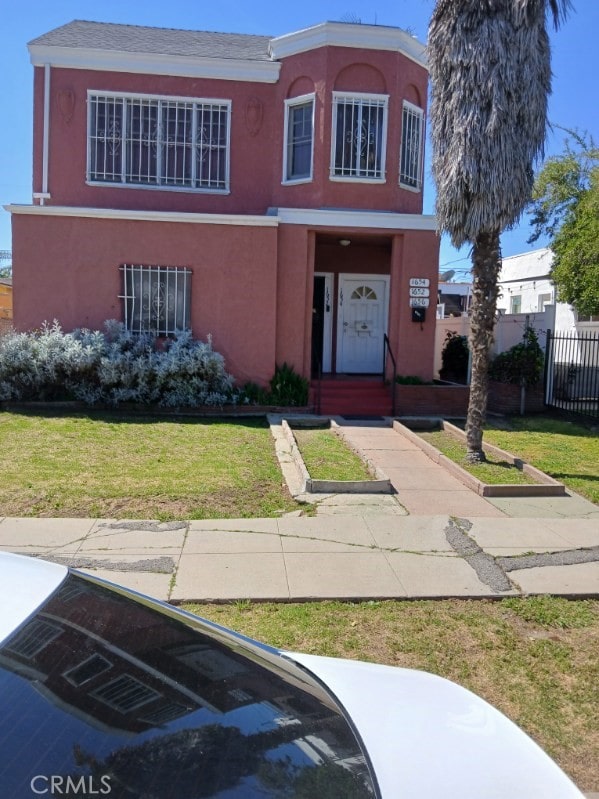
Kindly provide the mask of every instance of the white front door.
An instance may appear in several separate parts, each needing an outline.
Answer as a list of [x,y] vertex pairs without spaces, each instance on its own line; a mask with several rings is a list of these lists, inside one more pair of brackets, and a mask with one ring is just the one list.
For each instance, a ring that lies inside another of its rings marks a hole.
[[337,354],[337,372],[360,373],[381,373],[383,368],[384,335],[387,331],[387,323],[389,288],[389,277],[384,275],[354,275],[340,274],[339,279]]

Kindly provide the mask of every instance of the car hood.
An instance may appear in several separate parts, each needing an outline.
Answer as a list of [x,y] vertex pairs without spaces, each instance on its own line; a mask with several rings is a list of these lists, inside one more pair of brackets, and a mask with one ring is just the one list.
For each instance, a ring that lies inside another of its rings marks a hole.
[[541,748],[503,714],[469,691],[443,678],[424,672],[361,662],[294,653],[282,654],[309,670],[328,687],[345,708],[363,741],[372,763],[383,797],[421,799],[526,799],[536,796],[545,799],[581,799],[582,794]]
[[64,566],[7,552],[0,552],[0,572],[2,576],[0,583],[0,643],[4,640],[26,621],[47,599],[59,586],[67,576],[69,570]]

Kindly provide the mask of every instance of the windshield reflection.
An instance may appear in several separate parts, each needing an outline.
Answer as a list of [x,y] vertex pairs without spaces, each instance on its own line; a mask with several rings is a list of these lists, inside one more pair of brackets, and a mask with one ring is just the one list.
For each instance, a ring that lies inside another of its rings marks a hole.
[[[0,740],[3,756],[0,766],[0,797],[29,797],[58,785],[62,796],[102,795],[148,799],[156,797],[305,797],[336,796],[348,799],[375,794],[364,757],[351,730],[332,699],[299,669],[283,667],[278,658],[200,623],[178,619],[72,574],[44,608],[0,648]],[[64,782],[50,781],[59,774]]]

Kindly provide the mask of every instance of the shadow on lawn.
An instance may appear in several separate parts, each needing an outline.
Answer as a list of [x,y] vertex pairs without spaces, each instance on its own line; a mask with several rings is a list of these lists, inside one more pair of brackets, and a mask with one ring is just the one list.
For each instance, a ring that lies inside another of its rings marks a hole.
[[521,433],[543,433],[588,438],[599,438],[599,420],[593,421],[582,418],[578,419],[567,418],[556,414],[546,413],[524,416],[488,417],[487,426],[491,429],[496,429],[508,432]]
[[113,424],[149,424],[172,423],[209,426],[234,425],[254,429],[265,429],[269,426],[265,415],[246,416],[242,415],[218,415],[218,410],[208,416],[201,413],[183,412],[168,409],[158,410],[109,409],[93,410],[74,410],[65,408],[47,409],[26,409],[13,407],[4,409],[13,415],[36,418],[86,419]]
[[599,475],[593,475],[586,473],[577,474],[575,473],[566,473],[552,472],[551,476],[559,480],[577,479],[587,481],[595,482],[599,482]]

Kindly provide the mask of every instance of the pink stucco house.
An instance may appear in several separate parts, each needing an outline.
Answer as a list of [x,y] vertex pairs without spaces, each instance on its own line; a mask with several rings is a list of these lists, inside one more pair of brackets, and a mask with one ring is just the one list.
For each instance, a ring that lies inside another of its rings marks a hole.
[[81,326],[98,328],[109,318],[122,319],[133,332],[150,329],[163,336],[188,327],[198,339],[209,335],[237,381],[268,382],[277,363],[287,362],[303,375],[382,375],[386,333],[400,373],[432,378],[435,316],[432,306],[421,318],[427,297],[436,298],[439,247],[434,217],[423,215],[423,155],[428,76],[423,46],[400,28],[329,22],[278,37],[200,32],[74,21],[33,40],[28,46],[34,70],[33,204],[12,206],[15,327],[26,331],[56,317],[66,331]]

